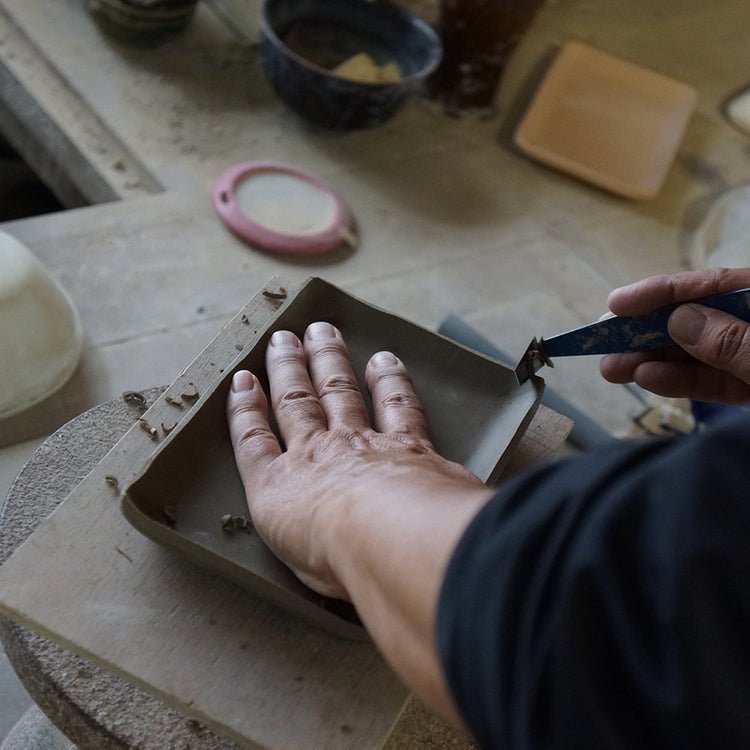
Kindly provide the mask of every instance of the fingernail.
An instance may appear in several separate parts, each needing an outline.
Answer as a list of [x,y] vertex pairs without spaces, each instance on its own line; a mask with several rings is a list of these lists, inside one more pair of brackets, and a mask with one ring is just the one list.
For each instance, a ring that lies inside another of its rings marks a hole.
[[299,341],[296,336],[296,335],[289,331],[279,330],[273,334],[269,342],[269,346],[290,345],[299,346]]
[[231,384],[231,390],[236,393],[251,391],[254,387],[255,383],[255,379],[249,371],[245,370],[241,370],[236,372],[233,376]]
[[388,351],[382,351],[374,354],[371,359],[371,364],[378,366],[394,365],[399,363],[398,358],[392,353]]
[[306,336],[313,340],[335,338],[337,333],[335,328],[330,324],[326,322],[316,322],[309,325],[306,331]]
[[701,338],[707,319],[698,306],[694,305],[681,305],[672,314],[669,319],[669,332],[673,339],[678,343],[684,343],[690,345],[696,344]]

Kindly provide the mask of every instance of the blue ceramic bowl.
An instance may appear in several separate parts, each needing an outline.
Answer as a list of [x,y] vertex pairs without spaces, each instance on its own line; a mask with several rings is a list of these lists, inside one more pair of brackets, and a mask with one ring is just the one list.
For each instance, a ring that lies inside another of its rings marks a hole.
[[[292,109],[308,121],[326,129],[345,130],[370,127],[384,122],[411,96],[419,92],[427,76],[434,71],[440,59],[442,50],[439,38],[428,24],[412,13],[388,0],[263,0],[260,13],[263,57],[269,79],[278,96]],[[372,83],[353,80],[334,74],[331,69],[345,60],[364,51],[379,65],[395,62],[401,73],[401,80],[387,83]]]

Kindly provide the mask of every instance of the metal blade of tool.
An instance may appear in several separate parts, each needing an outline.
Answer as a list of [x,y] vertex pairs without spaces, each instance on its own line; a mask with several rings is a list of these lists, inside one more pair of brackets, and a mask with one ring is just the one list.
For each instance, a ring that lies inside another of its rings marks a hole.
[[539,341],[535,338],[530,344],[516,369],[516,374],[520,383],[524,382],[543,366],[554,366],[551,360],[557,357],[647,351],[669,347],[674,343],[668,332],[668,319],[678,306],[691,302],[724,311],[750,323],[750,287],[659,308],[652,313],[637,317],[613,316]]

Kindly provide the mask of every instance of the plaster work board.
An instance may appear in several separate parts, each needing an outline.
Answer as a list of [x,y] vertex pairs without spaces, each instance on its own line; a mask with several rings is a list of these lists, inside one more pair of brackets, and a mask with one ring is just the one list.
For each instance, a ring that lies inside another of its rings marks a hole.
[[[198,568],[132,529],[119,512],[120,491],[134,482],[152,462],[159,446],[165,448],[182,432],[179,424],[168,432],[176,410],[166,397],[181,394],[181,421],[190,424],[187,414],[198,414],[237,367],[252,364],[252,352],[264,345],[272,326],[298,328],[283,317],[296,295],[282,293],[282,283],[275,278],[254,298],[142,416],[148,425],[157,425],[154,436],[138,421],[58,508],[0,568],[0,609],[3,613],[131,681],[187,714],[250,747],[285,748],[376,748],[383,743],[406,703],[407,693],[370,643],[349,640],[306,624],[264,600],[239,589],[233,582]],[[513,442],[535,410],[536,393],[508,443]],[[347,334],[347,320],[334,320]],[[241,329],[245,337],[240,345],[236,335]],[[117,487],[106,477],[117,477]]]

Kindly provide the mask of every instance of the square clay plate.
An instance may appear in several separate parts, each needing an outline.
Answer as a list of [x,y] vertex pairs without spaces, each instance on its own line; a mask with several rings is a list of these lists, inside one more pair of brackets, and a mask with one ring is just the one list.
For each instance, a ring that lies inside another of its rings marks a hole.
[[[225,417],[225,402],[233,371],[247,367],[265,383],[264,351],[273,331],[288,328],[301,337],[309,322],[327,320],[342,330],[363,394],[368,394],[363,377],[366,362],[377,350],[390,349],[405,362],[426,412],[434,446],[443,455],[466,466],[484,481],[491,482],[502,469],[504,456],[532,418],[541,397],[543,382],[537,377],[519,386],[513,369],[406,320],[365,303],[318,278],[311,278],[284,304],[264,331],[258,333],[242,322],[242,310],[209,346],[212,370],[217,372],[221,357],[226,357],[224,372],[216,380],[206,401],[197,404],[136,474],[123,495],[122,510],[127,519],[144,534],[312,622],[350,638],[365,636],[351,606],[323,598],[306,587],[268,550],[254,530],[226,532],[219,521],[224,514],[247,515],[244,493],[236,470]],[[235,333],[255,334],[255,343],[249,339],[238,359]],[[206,369],[200,355],[187,371]]]
[[656,197],[669,170],[695,105],[698,93],[691,87],[642,67],[576,42],[570,42],[561,51],[544,79],[515,135],[515,144],[534,159],[618,194],[631,198],[646,199]]

